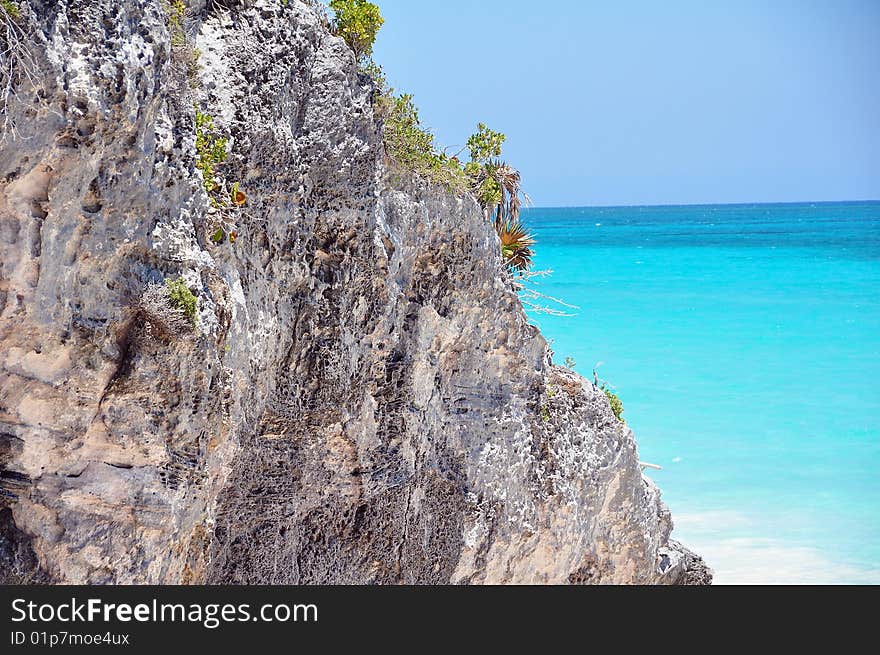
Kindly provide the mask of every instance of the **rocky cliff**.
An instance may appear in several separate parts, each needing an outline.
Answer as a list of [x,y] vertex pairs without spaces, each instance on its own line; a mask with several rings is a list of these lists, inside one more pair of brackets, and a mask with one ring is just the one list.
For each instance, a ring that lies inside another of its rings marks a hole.
[[[709,580],[701,560],[670,540],[671,520],[655,486],[641,474],[632,432],[614,417],[603,394],[572,372],[552,365],[546,343],[527,318],[499,259],[496,238],[473,199],[422,184],[387,162],[372,104],[372,83],[358,73],[352,54],[309,6],[297,0],[190,0],[180,21],[162,0],[28,0],[8,36],[24,54],[2,73],[14,89],[3,109],[0,154],[0,577],[4,582],[134,583],[673,583]],[[196,106],[227,141],[228,160],[217,165],[218,185],[237,184],[247,197],[244,206],[211,200],[198,167]],[[197,299],[197,327],[164,319],[149,290],[181,277]]]

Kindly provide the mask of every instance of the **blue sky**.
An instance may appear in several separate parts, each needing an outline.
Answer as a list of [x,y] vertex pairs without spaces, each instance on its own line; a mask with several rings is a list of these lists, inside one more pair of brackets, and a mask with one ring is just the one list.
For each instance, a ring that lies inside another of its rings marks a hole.
[[375,0],[386,20],[374,51],[394,87],[414,94],[425,124],[434,130],[439,145],[461,146],[480,120],[507,134],[505,158],[522,171],[524,187],[538,206],[613,205],[815,200],[880,199],[880,1],[773,1],[683,2],[484,0]]

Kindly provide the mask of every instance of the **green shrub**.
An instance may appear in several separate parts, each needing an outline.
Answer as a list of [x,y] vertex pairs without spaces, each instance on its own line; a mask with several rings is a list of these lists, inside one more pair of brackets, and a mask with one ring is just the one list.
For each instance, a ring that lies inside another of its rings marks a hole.
[[185,28],[188,10],[186,0],[161,0],[161,5],[166,13],[166,24],[169,34],[169,40],[171,47],[171,54],[172,70],[184,76],[191,90],[197,89],[200,85],[199,73],[201,66],[199,61],[202,53],[189,41]]
[[366,0],[331,0],[329,5],[335,14],[335,25],[336,31],[346,42],[353,51],[358,60],[370,57],[377,34],[384,22],[379,10],[378,6]]
[[[484,123],[478,123],[477,132],[468,138],[466,146],[470,154],[471,161],[466,164],[464,169],[468,179],[470,189],[482,207],[488,210],[502,204],[505,196],[504,190],[497,176],[493,174],[494,170],[494,163],[490,159],[500,157],[506,136],[502,133],[491,130]],[[515,221],[517,217],[511,217]]]
[[468,185],[470,190],[474,195],[479,203],[484,209],[497,206],[503,201],[503,194],[501,186],[495,177],[487,174],[487,170],[485,165],[472,160],[464,166],[464,171],[468,181]]
[[417,110],[409,93],[395,96],[393,90],[387,87],[382,69],[370,61],[361,66],[361,70],[373,79],[380,91],[376,105],[378,114],[384,117],[384,140],[387,153],[398,165],[433,182],[441,184],[454,192],[470,191],[493,222],[501,243],[502,258],[510,270],[525,273],[532,265],[534,239],[518,221],[521,197],[528,199],[520,189],[520,173],[495,157],[500,156],[505,134],[490,129],[483,123],[478,124],[476,133],[469,137],[466,145],[472,160],[463,165],[456,156],[449,156],[435,147],[433,134],[422,127]]
[[463,191],[467,186],[467,179],[459,161],[439,151],[435,148],[433,135],[421,126],[418,111],[413,102],[410,93],[393,96],[391,90],[386,90],[380,103],[385,116],[384,127],[384,138],[387,152],[392,159],[408,170],[455,191]]
[[166,280],[169,302],[173,307],[182,311],[195,328],[197,320],[197,299],[191,291],[182,277],[177,277],[179,278]]
[[422,168],[430,168],[435,162],[436,154],[434,150],[433,135],[421,127],[420,119],[411,94],[402,94],[391,99],[385,123],[385,141],[389,151],[398,163],[414,170]]
[[14,19],[18,19],[20,16],[20,10],[18,6],[11,0],[0,0],[0,7],[10,18]]
[[500,157],[502,150],[502,146],[507,137],[504,134],[490,129],[483,123],[478,123],[477,132],[469,137],[467,141],[467,147],[470,153],[472,162],[477,164],[484,163],[490,159]]
[[185,16],[186,8],[183,0],[164,0],[165,8],[168,14],[167,24],[170,35],[170,42],[173,48],[178,48],[183,47],[186,43],[186,37],[183,26]]
[[220,204],[213,195],[214,191],[220,187],[219,183],[216,177],[215,167],[225,161],[227,157],[226,147],[227,139],[218,135],[215,129],[212,117],[196,109],[196,143],[197,159],[196,166],[202,172],[204,188],[214,204]]
[[616,418],[621,421],[626,421],[622,417],[624,410],[622,402],[618,396],[612,391],[603,385],[602,389],[609,401],[610,406]]

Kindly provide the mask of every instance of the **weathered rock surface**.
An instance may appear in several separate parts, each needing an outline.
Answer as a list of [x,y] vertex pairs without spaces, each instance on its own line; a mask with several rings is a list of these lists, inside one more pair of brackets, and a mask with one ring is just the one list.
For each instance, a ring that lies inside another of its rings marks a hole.
[[[76,583],[674,583],[711,580],[701,560],[670,540],[671,519],[653,484],[641,475],[632,431],[613,417],[604,395],[577,375],[551,365],[546,342],[528,321],[498,258],[496,238],[474,201],[408,179],[385,162],[369,81],[359,76],[352,55],[305,4],[296,0],[191,0],[184,27],[189,45],[172,49],[168,17],[161,0],[32,0],[21,22],[36,55],[35,85],[22,78],[8,107],[9,125],[0,148],[0,580]],[[218,169],[225,183],[238,182],[249,198],[242,209],[212,209],[196,167],[194,103],[229,137],[229,160]],[[140,305],[146,286],[182,275],[198,298],[199,330],[190,334],[160,334]],[[221,218],[239,234],[235,243],[214,244],[209,237]],[[201,51],[197,73],[186,61],[191,46]]]

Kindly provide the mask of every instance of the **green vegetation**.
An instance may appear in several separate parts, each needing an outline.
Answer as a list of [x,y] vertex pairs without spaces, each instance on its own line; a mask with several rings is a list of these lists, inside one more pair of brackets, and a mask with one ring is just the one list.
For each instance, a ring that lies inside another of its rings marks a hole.
[[[196,166],[202,173],[202,184],[214,208],[245,205],[246,196],[238,187],[237,182],[229,189],[218,170],[228,156],[226,149],[229,141],[214,125],[214,117],[196,108]],[[171,35],[172,59],[176,62],[177,70],[184,72],[191,90],[198,86],[199,59],[202,53],[188,42],[184,28],[187,8],[184,0],[162,0],[168,16],[168,30]],[[219,228],[220,232],[210,230],[211,240],[218,243],[225,239],[228,230]]]
[[177,277],[179,278],[166,280],[169,301],[172,307],[182,311],[195,328],[197,319],[197,299],[186,284],[182,277]]
[[0,7],[10,18],[15,19],[20,18],[20,9],[14,1],[10,0],[0,0]]
[[202,53],[189,42],[185,29],[185,23],[187,8],[185,0],[162,0],[162,5],[167,15],[166,25],[169,31],[173,69],[184,74],[190,88],[194,89],[198,87],[200,82],[198,74],[201,67],[199,61]]
[[609,401],[610,406],[616,418],[621,421],[626,421],[622,417],[624,410],[622,402],[618,396],[605,385],[603,384],[601,388],[605,394]]
[[173,48],[179,48],[186,45],[186,38],[183,26],[186,8],[183,0],[165,0],[166,10],[168,14],[168,27],[171,39],[170,41]]
[[572,357],[568,356],[567,356],[564,361],[564,366],[573,371],[576,366],[576,362]]
[[237,181],[230,185],[219,172],[219,168],[227,159],[227,151],[228,139],[216,128],[212,117],[196,108],[195,114],[196,136],[196,166],[202,173],[204,189],[210,200],[212,206],[216,211],[212,212],[206,226],[208,238],[217,246],[228,240],[230,244],[234,244],[239,236],[235,228],[234,211],[244,206],[248,198]]
[[213,204],[217,205],[222,204],[213,194],[220,186],[216,176],[215,167],[226,161],[227,155],[226,149],[227,139],[218,135],[211,116],[196,109],[196,145],[197,159],[196,166],[202,172],[204,189],[211,199]]
[[434,166],[437,155],[434,149],[433,135],[421,127],[418,111],[413,103],[411,94],[403,94],[389,99],[385,124],[385,141],[387,149],[398,163],[413,171],[426,173]]
[[335,14],[334,26],[337,34],[342,37],[351,48],[358,60],[369,58],[371,55],[376,36],[384,21],[380,13],[378,6],[366,0],[330,0],[329,6]]
[[476,133],[469,137],[467,144],[471,160],[463,165],[456,155],[451,156],[437,149],[433,134],[422,126],[411,94],[395,95],[394,90],[387,86],[382,69],[371,61],[362,66],[362,71],[370,76],[381,90],[376,103],[378,113],[384,117],[384,140],[388,156],[403,168],[433,182],[444,186],[454,193],[470,191],[481,205],[488,220],[492,220],[499,238],[502,257],[510,271],[525,272],[531,268],[535,241],[519,221],[522,193],[520,189],[520,173],[507,164],[494,158],[500,156],[505,135],[490,129],[484,124],[478,124]]
[[466,177],[458,160],[435,149],[433,134],[422,127],[417,110],[410,94],[402,94],[396,97],[389,91],[380,101],[385,114],[384,135],[386,150],[394,161],[406,169],[453,191],[463,191],[466,187]]
[[388,157],[402,168],[430,181],[444,186],[454,193],[471,192],[482,207],[486,218],[492,222],[499,237],[501,256],[508,270],[523,275],[532,267],[534,238],[518,220],[522,202],[529,200],[521,190],[521,179],[518,171],[500,159],[506,136],[479,122],[476,132],[467,139],[465,148],[471,160],[463,164],[456,155],[450,155],[436,146],[433,134],[423,126],[411,94],[395,92],[388,84],[382,68],[371,59],[375,38],[384,21],[377,6],[365,0],[331,0],[330,7],[335,13],[335,31],[343,37],[354,52],[362,72],[373,80],[376,90],[374,104],[377,115],[383,119],[384,141]]
[[216,245],[222,244],[227,238],[231,244],[235,243],[238,237],[238,233],[232,229],[228,230],[221,225],[217,227],[210,235],[210,241]]
[[542,418],[545,422],[549,422],[551,420],[551,416],[547,405],[542,405],[541,408],[541,414]]
[[521,223],[508,220],[496,223],[496,228],[501,244],[501,251],[503,260],[510,269],[517,271],[527,271],[531,266],[533,255],[532,247],[535,242],[534,237],[526,232]]
[[436,148],[433,134],[423,127],[411,94],[397,94],[388,84],[382,68],[370,59],[360,61],[360,71],[372,79],[376,88],[375,105],[376,114],[383,119],[383,133],[386,152],[393,161],[404,169],[456,192],[464,192],[467,188],[467,180],[460,163],[455,157],[451,157]]
[[502,150],[502,146],[506,139],[505,135],[499,132],[495,132],[482,123],[478,123],[477,132],[469,137],[467,141],[467,145],[472,161],[476,163],[484,163],[493,158],[500,157]]
[[506,139],[504,134],[492,130],[482,123],[478,123],[477,132],[468,138],[466,146],[470,153],[471,161],[465,165],[465,172],[469,179],[471,189],[482,206],[490,212],[489,208],[497,206],[502,202],[503,198],[502,190],[495,175],[491,174],[489,168],[492,158],[500,157],[502,150],[502,146]]

